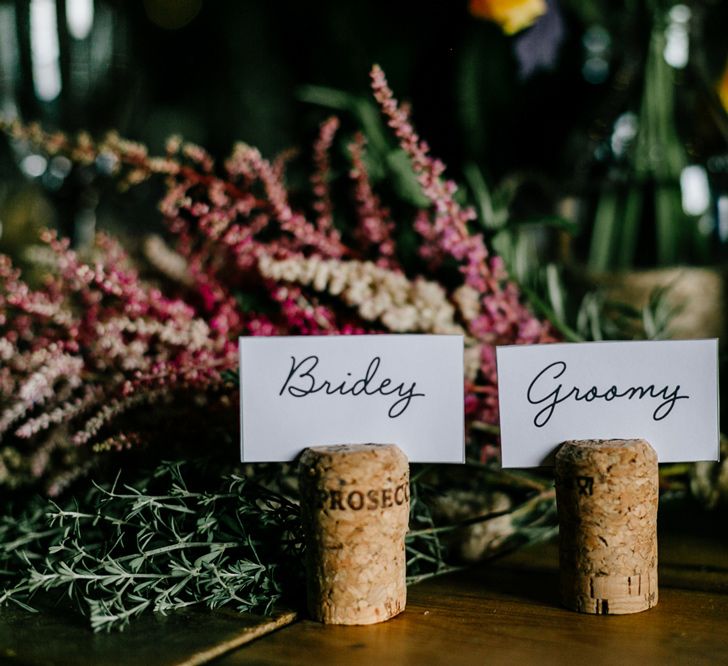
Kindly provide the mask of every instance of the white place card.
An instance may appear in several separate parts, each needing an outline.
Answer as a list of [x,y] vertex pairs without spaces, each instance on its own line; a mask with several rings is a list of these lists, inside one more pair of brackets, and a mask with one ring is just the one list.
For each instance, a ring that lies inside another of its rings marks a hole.
[[497,349],[502,459],[502,467],[532,467],[552,464],[554,451],[564,440],[644,438],[654,447],[660,462],[719,460],[718,340],[696,340],[691,341],[645,341],[506,346]]
[[255,462],[293,460],[305,447],[351,443],[395,443],[414,462],[439,462],[460,463],[464,462],[463,336],[415,335],[357,335],[350,336],[246,337],[240,339],[241,455],[243,461]]

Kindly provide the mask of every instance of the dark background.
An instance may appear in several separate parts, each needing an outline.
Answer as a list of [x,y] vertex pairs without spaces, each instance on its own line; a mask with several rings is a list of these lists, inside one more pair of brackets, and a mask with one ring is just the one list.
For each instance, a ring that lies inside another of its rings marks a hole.
[[[166,136],[179,133],[223,158],[237,140],[254,144],[269,158],[287,146],[308,147],[319,123],[331,110],[316,102],[342,101],[321,87],[349,93],[338,109],[350,131],[358,121],[349,107],[369,98],[368,73],[373,62],[382,65],[397,96],[411,102],[417,128],[459,181],[465,164],[476,164],[492,187],[507,177],[518,177],[521,190],[514,204],[514,215],[553,215],[565,197],[588,193],[610,167],[609,139],[616,117],[638,105],[647,36],[655,12],[667,12],[672,2],[609,2],[549,1],[547,13],[531,27],[509,37],[496,23],[477,17],[466,2],[373,1],[362,3],[323,0],[318,2],[193,0],[95,1],[91,29],[81,40],[70,35],[65,18],[78,0],[0,0],[0,25],[4,47],[0,48],[0,108],[8,115],[68,131],[87,129],[97,136],[110,129],[149,145],[151,152],[161,152]],[[700,162],[727,149],[715,116],[722,113],[715,90],[728,56],[728,5],[717,1],[692,2],[690,63],[678,76],[678,124],[693,159]],[[54,5],[62,89],[53,101],[39,101],[34,86],[30,17],[34,1]],[[108,208],[103,196],[97,222],[133,233],[154,223],[153,191],[143,188]],[[72,234],[87,182],[49,183],[46,177],[37,193],[51,197],[53,205],[34,216],[53,217],[64,232]],[[0,220],[20,181],[19,163],[25,155],[4,145],[0,160]],[[590,55],[589,36],[597,29],[603,31],[598,75],[585,72]],[[13,226],[6,224],[2,249],[13,249]]]

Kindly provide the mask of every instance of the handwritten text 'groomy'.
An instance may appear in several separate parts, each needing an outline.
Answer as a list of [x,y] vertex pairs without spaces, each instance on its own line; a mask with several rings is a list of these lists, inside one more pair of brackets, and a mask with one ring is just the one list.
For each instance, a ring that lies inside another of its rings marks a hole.
[[562,383],[555,382],[567,372],[567,362],[558,361],[548,365],[536,375],[529,385],[526,394],[529,404],[544,406],[534,417],[533,422],[537,428],[544,427],[552,417],[558,405],[570,399],[589,403],[599,399],[608,402],[619,399],[662,399],[652,413],[653,420],[660,421],[669,415],[678,400],[689,399],[689,395],[680,395],[680,384],[674,387],[666,386],[658,388],[653,384],[646,386],[619,387],[612,385],[603,390],[595,386],[584,388],[573,386],[569,389]]

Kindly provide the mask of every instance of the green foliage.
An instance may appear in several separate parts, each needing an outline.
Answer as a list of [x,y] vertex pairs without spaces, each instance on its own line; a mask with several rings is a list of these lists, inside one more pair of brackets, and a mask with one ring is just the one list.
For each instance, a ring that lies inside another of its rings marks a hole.
[[536,274],[533,286],[521,285],[535,311],[548,319],[567,342],[637,339],[657,340],[669,337],[668,327],[677,310],[670,303],[668,297],[670,287],[655,289],[650,295],[648,302],[641,308],[607,299],[603,291],[589,290],[580,294],[575,290],[567,290],[559,267],[554,264],[548,264]]
[[354,119],[367,139],[368,148],[366,158],[371,179],[375,183],[385,180],[402,202],[421,208],[427,207],[429,203],[416,179],[408,156],[391,138],[377,106],[370,98],[361,97],[342,91],[320,86],[304,86],[299,89],[298,97],[303,101],[341,113],[345,113]]
[[[218,476],[219,468],[196,463],[168,462],[124,485],[118,480],[109,487],[96,486],[62,505],[37,497],[0,518],[0,604],[12,603],[33,612],[37,596],[69,596],[96,632],[124,628],[135,616],[151,611],[166,613],[194,605],[210,608],[226,607],[266,614],[278,606],[296,607],[303,604],[304,541],[291,468],[279,465],[248,466],[247,472]],[[461,523],[439,525],[431,509],[433,496],[441,490],[440,468],[427,464],[412,475],[410,529],[406,542],[408,583],[412,583],[455,570],[447,551],[448,537],[469,526],[510,514],[514,533],[503,546],[505,550],[554,535],[553,492],[547,483],[476,465],[470,470],[490,486],[506,488],[524,500],[509,511],[476,516]]]
[[268,612],[284,597],[284,590],[300,585],[302,545],[298,507],[282,493],[272,491],[244,476],[232,475],[220,481],[216,491],[191,491],[182,473],[183,463],[166,463],[133,487],[116,482],[109,488],[94,486],[85,497],[60,506],[37,498],[18,515],[5,515],[0,526],[0,579],[6,584],[0,602],[12,602],[29,609],[35,592],[66,592],[88,616],[94,631],[123,627],[134,617],[147,610],[164,613],[195,604],[213,608],[227,605],[242,611]]
[[589,268],[596,273],[616,269],[628,269],[645,262],[639,239],[649,238],[649,243],[654,245],[654,263],[660,267],[706,259],[705,240],[701,238],[696,219],[683,212],[680,181],[681,174],[688,161],[685,148],[676,128],[675,72],[665,60],[667,11],[658,1],[651,9],[653,20],[648,41],[641,95],[635,117],[636,135],[627,152],[625,164],[609,174],[598,196],[594,213],[588,261]]
[[520,184],[516,178],[508,178],[491,190],[479,166],[471,162],[465,165],[464,174],[487,245],[504,260],[510,274],[520,285],[535,286],[539,281],[539,273],[541,265],[541,253],[539,247],[548,234],[558,230],[573,235],[578,228],[575,223],[556,215],[541,215],[536,217],[514,218],[512,211],[512,206]]

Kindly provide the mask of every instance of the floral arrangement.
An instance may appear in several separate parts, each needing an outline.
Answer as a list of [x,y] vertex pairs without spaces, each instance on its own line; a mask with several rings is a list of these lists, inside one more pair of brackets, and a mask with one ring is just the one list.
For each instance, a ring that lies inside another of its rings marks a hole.
[[[0,524],[0,601],[31,609],[52,592],[69,594],[97,631],[124,627],[133,617],[151,610],[163,613],[195,604],[260,612],[300,603],[302,542],[294,476],[287,465],[237,465],[237,342],[238,336],[292,334],[461,333],[465,338],[465,393],[468,463],[465,467],[413,466],[410,529],[406,542],[410,583],[454,569],[453,559],[472,561],[553,536],[556,529],[552,483],[537,476],[497,469],[498,401],[494,349],[497,344],[525,344],[580,337],[554,313],[560,300],[551,296],[551,307],[528,292],[539,311],[552,314],[553,324],[534,316],[499,257],[489,252],[481,235],[470,228],[476,214],[412,126],[408,108],[395,101],[381,68],[371,72],[373,94],[415,177],[424,204],[395,214],[385,205],[374,182],[365,136],[357,131],[347,140],[345,178],[337,179],[333,148],[341,127],[337,117],[324,121],[313,149],[312,202],[304,205],[284,181],[289,152],[269,162],[253,147],[240,143],[220,168],[201,147],[172,138],[163,157],[151,157],[145,147],[111,134],[98,143],[83,134],[74,139],[16,123],[1,127],[16,140],[109,175],[126,188],[154,178],[166,184],[160,207],[167,229],[166,238],[147,236],[140,265],[110,236],[99,233],[92,248],[75,251],[53,232],[45,231],[33,262],[41,268],[25,280],[7,257],[0,257],[0,491],[8,499]],[[670,491],[688,485],[709,505],[725,499],[725,465],[663,473],[663,483]],[[592,300],[579,312],[580,326],[598,338],[608,333]],[[337,185],[346,185],[351,203],[346,215],[339,213]]]
[[[398,220],[383,203],[371,179],[365,136],[356,132],[346,147],[354,224],[335,224],[332,149],[340,124],[336,117],[324,121],[313,149],[312,204],[297,206],[284,178],[288,153],[268,162],[254,147],[240,143],[220,169],[201,147],[171,138],[164,157],[151,157],[145,147],[111,134],[97,144],[84,134],[74,139],[16,123],[3,127],[14,139],[109,174],[126,188],[155,177],[166,183],[160,206],[169,238],[150,236],[143,247],[155,281],[143,278],[119,242],[101,233],[88,251],[76,252],[52,231],[44,232],[38,260],[45,267],[39,284],[29,284],[6,256],[0,259],[0,489],[16,498],[0,525],[0,600],[27,607],[36,591],[67,590],[97,630],[121,626],[145,610],[167,611],[195,604],[267,611],[282,600],[295,605],[301,547],[295,490],[286,467],[234,466],[237,436],[237,338],[244,335],[400,333],[462,333],[466,341],[466,421],[472,474],[454,480],[432,465],[414,471],[408,573],[412,582],[453,568],[446,559],[447,536],[465,530],[459,546],[461,558],[470,559],[554,534],[553,492],[547,481],[497,470],[490,463],[497,454],[498,403],[494,349],[496,345],[554,341],[554,329],[531,312],[498,256],[490,254],[481,236],[469,228],[475,214],[411,124],[409,110],[394,99],[381,68],[371,72],[373,95],[410,164],[426,204]],[[179,462],[158,465],[163,449],[165,458],[188,458],[212,451],[203,473]],[[417,234],[416,253],[404,260],[398,233],[409,226]],[[22,488],[40,488],[55,500],[18,501]]]
[[352,230],[335,227],[330,186],[330,150],[340,122],[334,117],[323,123],[313,151],[315,167],[311,180],[314,198],[310,213],[294,208],[284,182],[285,155],[271,163],[252,147],[239,143],[219,176],[209,155],[200,147],[171,139],[165,157],[150,157],[144,147],[110,134],[98,145],[82,134],[77,140],[16,124],[8,129],[17,140],[27,140],[82,164],[103,166],[128,187],[156,175],[165,178],[166,191],[160,207],[175,248],[154,237],[146,243],[147,258],[173,285],[168,295],[141,280],[121,246],[108,236],[100,235],[86,262],[51,231],[42,236],[52,255],[48,259],[51,271],[40,288],[31,289],[6,257],[0,261],[0,356],[4,362],[0,377],[0,484],[13,487],[41,479],[49,495],[57,495],[74,479],[88,472],[99,453],[171,438],[169,411],[148,405],[184,410],[193,405],[234,415],[237,338],[242,335],[395,333],[463,333],[466,337],[466,414],[470,434],[494,428],[498,419],[494,345],[555,340],[551,327],[530,313],[499,257],[489,254],[481,236],[468,230],[475,211],[459,203],[456,183],[443,177],[444,167],[415,132],[407,111],[396,102],[381,69],[372,69],[373,94],[406,155],[429,206],[416,210],[411,224],[420,237],[418,275],[406,270],[397,254],[396,225],[368,178],[365,137],[357,133],[349,145],[355,224]]

